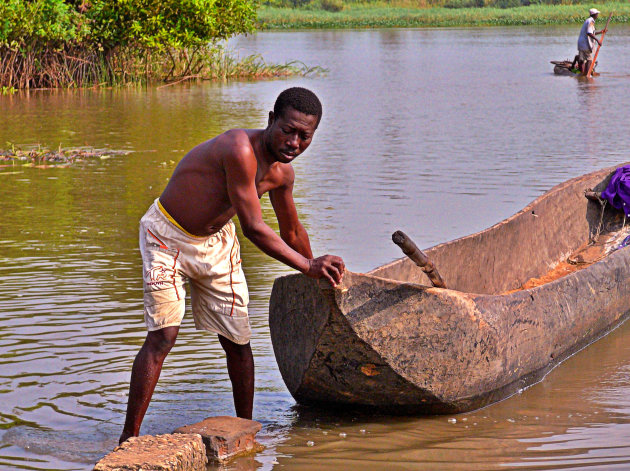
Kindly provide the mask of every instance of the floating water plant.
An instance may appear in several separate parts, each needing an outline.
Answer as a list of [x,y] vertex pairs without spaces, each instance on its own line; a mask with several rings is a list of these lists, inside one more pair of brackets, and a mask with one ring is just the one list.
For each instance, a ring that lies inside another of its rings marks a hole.
[[100,160],[105,160],[117,155],[125,155],[131,151],[104,149],[98,149],[90,147],[63,148],[60,146],[56,151],[40,145],[23,148],[7,143],[10,147],[6,150],[0,149],[0,167],[15,166],[27,166],[41,168],[46,168],[56,166],[68,166],[80,162]]

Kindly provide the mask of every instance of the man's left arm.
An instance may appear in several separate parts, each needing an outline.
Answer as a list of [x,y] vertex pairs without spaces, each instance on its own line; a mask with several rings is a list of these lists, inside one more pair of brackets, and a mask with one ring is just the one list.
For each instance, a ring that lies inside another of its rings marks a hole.
[[287,245],[305,257],[311,259],[313,256],[308,235],[305,229],[299,220],[293,197],[293,189],[294,175],[293,170],[289,168],[285,181],[281,186],[269,191],[269,197],[273,207],[279,224],[281,237]]

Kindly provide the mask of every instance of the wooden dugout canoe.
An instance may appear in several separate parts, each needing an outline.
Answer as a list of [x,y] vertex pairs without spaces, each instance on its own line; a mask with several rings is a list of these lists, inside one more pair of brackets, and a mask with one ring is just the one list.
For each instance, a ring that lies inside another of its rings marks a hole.
[[[576,72],[577,69],[571,69],[571,61],[550,61],[554,66],[554,74],[559,75],[579,77],[584,77],[579,71]],[[601,75],[593,70],[592,72],[592,76],[597,76]],[[598,65],[596,63],[595,67]]]
[[[522,288],[531,279],[543,276],[586,243],[600,225],[601,205],[584,197],[587,187],[602,192],[615,168],[609,168],[567,181],[553,188],[515,215],[484,231],[436,246],[425,251],[439,269],[450,289],[431,288],[425,275],[410,259],[402,258],[365,274],[346,272],[343,285],[334,290],[327,283],[296,274],[275,279],[270,301],[270,331],[277,363],[289,391],[300,404],[378,407],[386,412],[424,414],[464,412],[498,401],[541,379],[551,368],[622,323],[630,313],[630,249],[617,249],[595,263],[537,287]],[[603,227],[618,235],[623,216],[608,205],[603,213]]]

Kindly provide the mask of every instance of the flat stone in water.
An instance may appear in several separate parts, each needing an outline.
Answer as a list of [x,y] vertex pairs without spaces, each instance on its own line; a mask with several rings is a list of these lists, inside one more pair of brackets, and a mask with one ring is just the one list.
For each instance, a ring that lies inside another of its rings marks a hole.
[[260,450],[262,446],[255,442],[255,434],[262,429],[262,425],[258,422],[246,419],[228,416],[209,417],[198,423],[177,428],[173,433],[196,434],[200,434],[206,447],[206,452],[208,459],[213,459],[219,461],[225,461],[238,455]]
[[206,471],[207,460],[202,439],[199,435],[193,434],[163,434],[165,435],[132,437],[119,446],[115,448],[113,452],[107,455],[94,466],[94,471],[135,471],[145,470],[160,471]]

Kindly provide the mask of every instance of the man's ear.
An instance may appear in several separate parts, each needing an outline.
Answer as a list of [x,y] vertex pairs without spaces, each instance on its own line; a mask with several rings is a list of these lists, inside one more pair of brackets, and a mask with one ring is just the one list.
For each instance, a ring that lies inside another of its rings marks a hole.
[[273,111],[269,111],[268,124],[267,126],[270,127],[272,124],[274,120],[274,115]]

